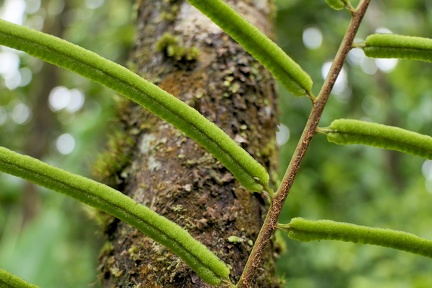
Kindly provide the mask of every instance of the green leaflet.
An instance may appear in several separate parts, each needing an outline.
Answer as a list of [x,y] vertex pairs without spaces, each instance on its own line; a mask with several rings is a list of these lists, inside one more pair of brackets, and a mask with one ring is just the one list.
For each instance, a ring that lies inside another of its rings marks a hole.
[[38,288],[38,286],[29,283],[25,281],[19,277],[12,274],[4,270],[0,269],[0,287],[5,288]]
[[284,86],[288,91],[297,96],[302,96],[307,94],[312,95],[311,92],[313,82],[309,75],[295,62],[277,45],[266,36],[258,29],[246,20],[227,4],[221,0],[187,0],[208,17],[243,47],[248,52],[273,74]]
[[189,233],[173,222],[142,205],[118,191],[92,180],[49,165],[31,157],[18,154],[0,146],[0,171],[25,179],[44,187],[64,194],[91,206],[104,211],[135,227],[151,238],[170,249],[183,260],[206,282],[213,285],[221,284],[222,279],[228,279],[230,271],[226,265],[204,245],[193,238]]
[[205,148],[221,162],[239,181],[244,187],[251,191],[258,192],[268,188],[269,176],[265,168],[261,165],[224,132],[214,124],[208,120],[197,111],[175,97],[120,65],[106,59],[90,51],[58,38],[2,20],[0,20],[0,44],[24,51],[29,54],[48,62],[70,70],[101,84],[125,96],[141,105],[180,130]]
[[367,37],[362,48],[367,56],[373,58],[394,58],[425,61],[428,62],[432,62],[432,39],[418,37],[406,36],[391,34],[374,34]]
[[392,150],[398,151],[430,159],[432,159],[432,137],[396,127],[363,121],[347,119],[338,119],[333,121],[327,129],[322,129],[321,132],[326,133],[328,141],[341,145],[354,144],[361,144]]
[[288,236],[292,239],[306,242],[320,240],[337,240],[349,242],[374,245],[392,248],[417,254],[432,258],[432,240],[422,238],[410,233],[388,229],[378,228],[356,225],[348,223],[336,222],[329,220],[319,220],[315,221],[302,218],[293,218],[288,225],[280,224],[278,227],[288,232]]
[[327,4],[332,8],[335,10],[341,10],[345,8],[346,6],[346,5],[345,1],[341,0],[326,0]]

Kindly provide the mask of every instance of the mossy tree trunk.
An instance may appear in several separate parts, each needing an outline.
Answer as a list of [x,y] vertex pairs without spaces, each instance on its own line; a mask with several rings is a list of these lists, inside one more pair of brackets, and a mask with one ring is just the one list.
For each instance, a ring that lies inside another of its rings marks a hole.
[[[237,44],[208,19],[184,0],[146,0],[137,2],[137,25],[135,45],[130,58],[130,66],[139,74],[186,102],[218,125],[267,168],[274,173],[276,166],[275,136],[277,121],[277,107],[274,81],[270,74]],[[122,153],[131,157],[120,171],[116,171],[118,187],[126,194],[179,224],[231,266],[231,280],[237,283],[268,208],[268,200],[264,194],[252,194],[244,189],[223,166],[201,147],[174,128],[133,103],[123,103],[119,111],[122,125],[122,139],[129,139],[130,150]],[[208,287],[176,256],[135,229],[121,222],[113,221],[107,230],[110,243],[101,255],[102,287]],[[237,0],[229,2],[233,7],[268,35],[272,32],[270,3],[266,1]],[[265,261],[256,278],[256,287],[279,287],[275,269],[275,247],[272,243],[268,248]]]

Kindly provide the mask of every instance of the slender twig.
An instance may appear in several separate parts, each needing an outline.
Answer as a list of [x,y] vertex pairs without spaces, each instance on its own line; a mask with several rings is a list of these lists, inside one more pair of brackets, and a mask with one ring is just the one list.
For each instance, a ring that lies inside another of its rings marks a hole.
[[272,235],[277,228],[278,218],[280,214],[286,198],[288,195],[306,152],[315,133],[323,111],[332,89],[341,70],[349,51],[350,51],[355,36],[369,4],[371,0],[362,0],[354,12],[346,33],[320,92],[320,93],[314,102],[313,107],[301,137],[279,188],[274,197],[268,213],[256,241],[239,282],[237,288],[251,287],[253,276],[261,261],[263,252]]

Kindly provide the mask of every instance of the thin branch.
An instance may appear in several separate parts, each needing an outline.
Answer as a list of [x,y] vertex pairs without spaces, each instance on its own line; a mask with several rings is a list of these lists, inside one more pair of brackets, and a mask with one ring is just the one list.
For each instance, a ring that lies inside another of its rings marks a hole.
[[247,287],[251,287],[253,276],[261,261],[263,252],[272,235],[277,228],[278,219],[285,201],[293,184],[295,177],[300,168],[306,152],[315,133],[323,111],[333,87],[340,72],[347,56],[352,46],[353,41],[371,0],[362,0],[358,6],[357,10],[353,12],[353,16],[346,33],[324,83],[319,95],[316,99],[302,135],[279,188],[273,200],[268,213],[246,265],[237,287],[240,288]]

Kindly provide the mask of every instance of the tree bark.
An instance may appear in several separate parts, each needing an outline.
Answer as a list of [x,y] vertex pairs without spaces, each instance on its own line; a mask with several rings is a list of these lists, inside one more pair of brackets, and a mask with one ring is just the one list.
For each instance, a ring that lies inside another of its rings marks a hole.
[[[219,126],[269,170],[272,176],[276,175],[276,144],[277,106],[274,80],[268,72],[218,27],[184,0],[142,0],[137,3],[137,25],[135,45],[129,61],[135,72],[186,102]],[[257,236],[268,208],[268,200],[265,195],[246,191],[224,167],[199,145],[168,124],[133,103],[123,103],[119,111],[124,137],[132,139],[129,163],[122,171],[116,171],[119,187],[127,195],[179,224],[231,266],[231,282],[236,283],[239,279],[254,241]],[[112,221],[107,230],[109,242],[101,254],[101,275],[103,287],[211,287],[200,280],[190,268],[176,256],[135,229],[119,221]],[[272,28],[270,3],[266,0],[228,1],[238,11],[270,37]],[[275,266],[276,249],[274,243],[270,243],[254,287],[279,287]]]

